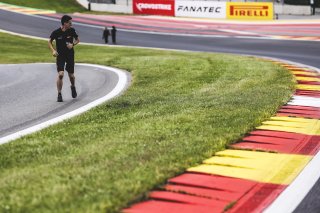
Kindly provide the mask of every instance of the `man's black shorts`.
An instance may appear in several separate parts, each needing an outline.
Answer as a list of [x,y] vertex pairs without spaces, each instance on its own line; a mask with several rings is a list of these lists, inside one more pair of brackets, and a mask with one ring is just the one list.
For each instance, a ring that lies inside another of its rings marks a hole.
[[74,64],[75,66],[74,59],[74,54],[72,53],[68,54],[59,54],[56,59],[57,71],[62,71],[66,70],[69,73],[74,73]]

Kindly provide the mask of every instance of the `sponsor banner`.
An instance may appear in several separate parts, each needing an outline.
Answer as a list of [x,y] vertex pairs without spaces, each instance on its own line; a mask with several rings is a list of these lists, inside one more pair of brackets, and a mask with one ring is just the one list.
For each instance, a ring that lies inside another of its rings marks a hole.
[[226,17],[226,2],[206,1],[192,1],[176,0],[175,5],[175,16],[194,17],[216,18],[221,18],[225,19]]
[[242,2],[238,3],[232,2],[228,2],[227,5],[227,18],[230,19],[237,19],[258,20],[272,20],[273,18],[273,3],[252,3]]
[[174,16],[174,6],[175,1],[173,0],[133,0],[133,13],[136,14],[156,15]]

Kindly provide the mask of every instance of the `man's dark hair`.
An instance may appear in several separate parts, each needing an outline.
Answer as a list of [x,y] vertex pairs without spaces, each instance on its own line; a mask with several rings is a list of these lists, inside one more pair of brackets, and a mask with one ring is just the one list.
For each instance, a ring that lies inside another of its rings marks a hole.
[[62,25],[67,22],[73,19],[71,18],[73,17],[67,16],[69,15],[64,15],[63,17],[62,15],[61,22]]

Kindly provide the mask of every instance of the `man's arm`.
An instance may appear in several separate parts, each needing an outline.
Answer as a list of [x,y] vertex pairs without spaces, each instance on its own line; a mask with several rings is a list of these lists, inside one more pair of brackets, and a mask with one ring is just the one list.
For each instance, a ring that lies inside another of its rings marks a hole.
[[73,43],[68,43],[67,45],[68,49],[71,49],[80,42],[79,39],[80,38],[75,38],[77,39],[74,39]]
[[[77,33],[74,28],[72,28],[73,32],[73,40],[71,48],[78,44],[80,42],[79,37]],[[68,48],[70,49],[69,46]]]
[[75,39],[74,38],[73,45],[73,46],[77,45],[80,41],[78,37]]
[[52,51],[52,55],[55,57],[58,56],[58,52],[54,49],[52,42],[54,40],[51,40],[51,37],[48,42],[48,45],[51,51]]

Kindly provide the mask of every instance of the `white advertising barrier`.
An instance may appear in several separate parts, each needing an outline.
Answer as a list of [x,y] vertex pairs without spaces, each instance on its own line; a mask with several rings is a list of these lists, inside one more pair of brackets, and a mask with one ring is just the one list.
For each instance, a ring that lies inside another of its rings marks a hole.
[[176,0],[175,3],[175,16],[192,17],[213,18],[218,18],[225,19],[226,17],[226,2],[205,1],[184,1]]

